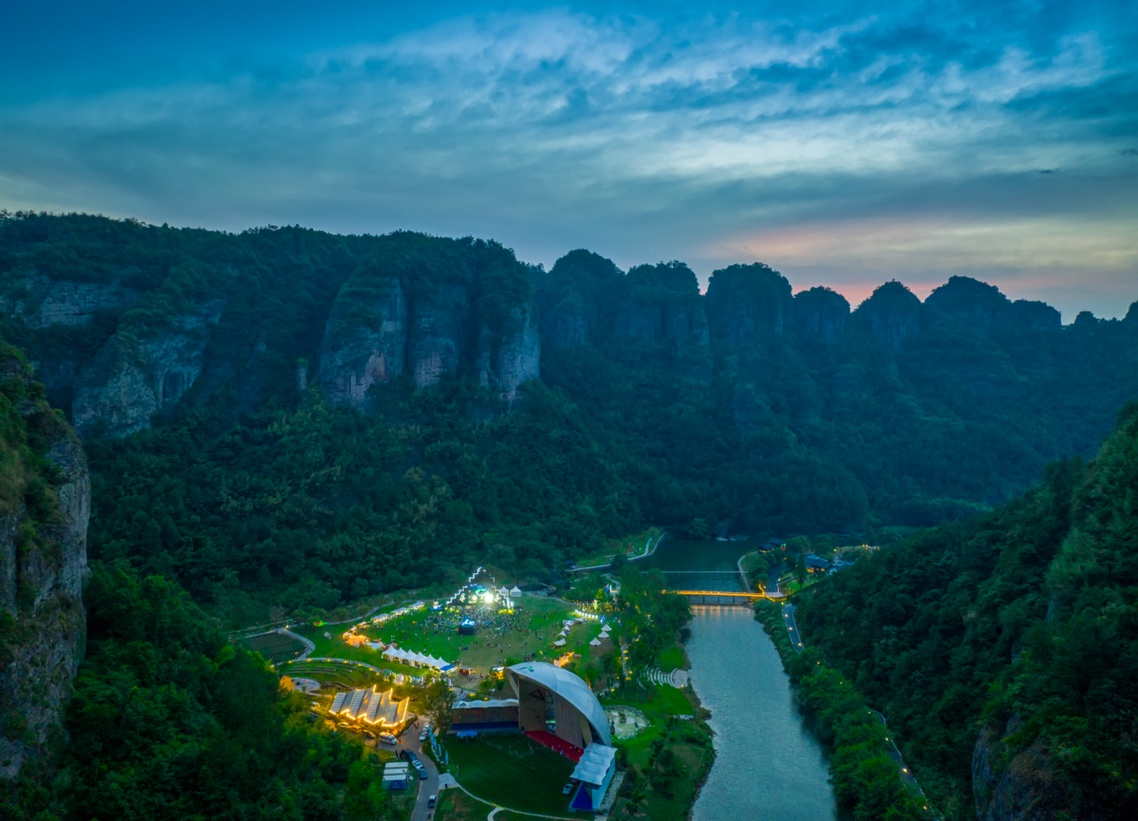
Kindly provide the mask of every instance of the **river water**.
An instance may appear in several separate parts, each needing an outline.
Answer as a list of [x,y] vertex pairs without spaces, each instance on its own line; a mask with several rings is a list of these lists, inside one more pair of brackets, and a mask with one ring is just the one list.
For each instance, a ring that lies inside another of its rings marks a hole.
[[[827,764],[822,746],[809,734],[795,706],[787,676],[772,642],[747,607],[694,607],[691,637],[687,646],[693,685],[704,706],[712,712],[711,726],[715,733],[716,760],[693,809],[693,821],[834,821],[838,816],[833,791],[828,781]],[[647,563],[662,570],[702,571],[735,569],[735,561],[751,547],[738,543],[665,541]]]

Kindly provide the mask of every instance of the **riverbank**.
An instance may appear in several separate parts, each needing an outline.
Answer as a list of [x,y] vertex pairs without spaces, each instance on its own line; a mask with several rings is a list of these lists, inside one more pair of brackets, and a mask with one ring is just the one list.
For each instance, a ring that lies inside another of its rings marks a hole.
[[795,647],[788,633],[781,608],[774,603],[762,601],[755,606],[754,618],[763,625],[796,689],[797,700],[810,716],[813,731],[830,752],[830,775],[840,805],[856,817],[872,818],[883,817],[887,809],[896,821],[926,821],[932,816],[923,795],[909,788],[902,780],[891,754],[893,750],[886,728],[852,685],[840,673],[826,665],[820,655],[808,648]]

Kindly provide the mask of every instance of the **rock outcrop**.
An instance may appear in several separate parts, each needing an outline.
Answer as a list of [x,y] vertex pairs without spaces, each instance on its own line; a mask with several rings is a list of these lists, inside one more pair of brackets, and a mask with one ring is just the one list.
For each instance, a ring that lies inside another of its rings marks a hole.
[[[1074,788],[1070,780],[1059,776],[1049,755],[1038,742],[1020,750],[1009,747],[1009,737],[1021,728],[1018,720],[1014,715],[1001,730],[998,725],[989,724],[983,727],[973,752],[972,767],[973,794],[978,821],[1056,821],[1069,817],[1069,808],[1077,804],[1071,792]],[[1086,815],[1087,821],[1105,821],[1105,815]]]
[[612,261],[588,251],[580,249],[570,252],[558,260],[548,274],[538,278],[538,289],[541,311],[541,337],[546,350],[559,350],[589,343],[597,344],[609,340],[615,331],[616,315],[615,306],[621,301],[626,285],[625,277]]
[[128,330],[117,334],[107,343],[79,378],[72,406],[72,422],[81,435],[98,430],[114,436],[122,436],[148,427],[153,414],[172,408],[195,382],[205,366],[205,352],[213,327],[221,316],[223,305],[220,301],[211,301],[173,318],[167,326],[135,333]]
[[890,281],[877,288],[868,300],[862,303],[854,313],[853,318],[864,327],[880,342],[896,351],[905,340],[920,332],[922,307],[920,300],[900,282]]
[[375,293],[363,294],[349,293],[335,303],[326,325],[318,371],[321,375],[325,395],[334,403],[364,404],[369,388],[376,384],[385,384],[402,374],[406,365],[408,326],[407,305],[402,286],[398,279],[381,279]]
[[843,296],[828,288],[822,287],[815,287],[801,292],[794,297],[794,323],[800,338],[830,344],[842,338],[850,313],[850,304]]
[[709,340],[708,324],[701,304],[697,277],[685,264],[673,262],[638,266],[629,271],[625,285],[625,295],[617,310],[615,334],[618,339],[633,340],[652,345],[663,345],[674,351],[681,351],[691,347],[705,347]]
[[415,250],[392,259],[379,258],[357,270],[342,287],[326,322],[319,361],[319,380],[329,400],[363,407],[372,388],[387,384],[406,374],[417,389],[435,385],[447,375],[471,375],[502,399],[512,403],[521,384],[540,374],[540,333],[530,274],[509,251],[493,243],[433,239],[414,235],[409,240]]
[[99,311],[119,310],[128,306],[138,299],[139,293],[118,281],[102,282],[78,282],[66,280],[53,280],[36,272],[17,278],[4,286],[5,293],[0,295],[0,309],[9,315],[21,318],[29,326],[39,328],[55,325],[78,325],[87,322]]
[[[27,370],[11,351],[0,351],[0,478],[0,623],[0,778],[15,778],[27,758],[43,752],[53,731],[59,726],[84,649],[85,615],[82,600],[82,583],[87,571],[86,543],[90,504],[90,485],[83,451],[73,432],[42,398],[42,387],[32,382]],[[35,466],[37,456],[54,467],[54,476],[40,475]],[[30,426],[37,431],[34,446],[26,433]]]
[[995,287],[969,277],[952,276],[946,284],[935,289],[924,302],[925,312],[933,326],[952,326],[958,328],[966,328],[979,332],[986,332],[1008,317],[1011,311],[1011,302]]
[[1057,309],[1040,301],[1016,300],[1011,306],[1011,324],[1014,330],[1020,332],[1057,331],[1062,329],[1061,314]]
[[738,344],[746,344],[769,335],[781,335],[791,319],[794,308],[792,290],[788,281],[780,273],[761,263],[747,265],[734,265],[714,272],[709,281],[706,299],[706,308],[712,336],[717,339]]

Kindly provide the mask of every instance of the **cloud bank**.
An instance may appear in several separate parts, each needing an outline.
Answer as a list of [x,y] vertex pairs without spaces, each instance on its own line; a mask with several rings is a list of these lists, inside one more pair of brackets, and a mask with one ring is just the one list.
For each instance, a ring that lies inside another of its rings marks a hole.
[[797,288],[826,283],[856,301],[888,277],[925,291],[958,272],[994,281],[1011,296],[1049,299],[1071,320],[1081,308],[1116,317],[1138,296],[1138,23],[1126,4],[945,5],[933,19],[923,4],[868,13],[863,5],[811,5],[794,20],[776,13],[669,16],[646,4],[609,15],[563,8],[503,13],[487,11],[374,32],[346,21],[343,31],[311,43],[218,70],[229,47],[217,45],[158,79],[128,67],[96,90],[56,83],[53,91],[0,97],[0,205],[10,209],[87,210],[147,220],[239,230],[253,225],[299,223],[332,230],[379,233],[397,228],[497,237],[527,259],[548,264],[572,247],[590,247],[623,265],[678,257],[702,275],[726,263],[760,259],[785,272]]

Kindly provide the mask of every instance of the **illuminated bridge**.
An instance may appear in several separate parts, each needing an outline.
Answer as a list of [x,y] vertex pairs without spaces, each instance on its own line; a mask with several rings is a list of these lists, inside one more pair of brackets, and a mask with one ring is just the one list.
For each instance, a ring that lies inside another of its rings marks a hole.
[[766,597],[764,593],[746,592],[742,575],[739,571],[724,570],[720,571],[664,571],[667,582],[667,591],[685,596],[692,605],[711,605],[751,607],[758,600]]

